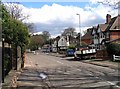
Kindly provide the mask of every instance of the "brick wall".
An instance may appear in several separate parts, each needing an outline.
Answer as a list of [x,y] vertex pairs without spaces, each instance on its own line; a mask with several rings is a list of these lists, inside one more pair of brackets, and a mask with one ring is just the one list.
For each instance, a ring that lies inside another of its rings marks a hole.
[[96,54],[96,58],[100,59],[98,58],[102,59],[106,59],[104,60],[110,59],[108,55],[106,50],[98,50]]
[[120,32],[118,31],[114,32],[110,32],[110,40],[114,40],[120,38]]

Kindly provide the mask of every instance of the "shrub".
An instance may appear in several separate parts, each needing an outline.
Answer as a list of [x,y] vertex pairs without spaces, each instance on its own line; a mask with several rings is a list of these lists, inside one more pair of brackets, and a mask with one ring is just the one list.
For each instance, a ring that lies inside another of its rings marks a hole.
[[120,44],[116,43],[111,43],[107,45],[107,51],[109,55],[114,55],[112,54],[119,55],[120,55]]
[[67,48],[70,49],[76,50],[74,49],[76,48],[75,45],[71,45]]

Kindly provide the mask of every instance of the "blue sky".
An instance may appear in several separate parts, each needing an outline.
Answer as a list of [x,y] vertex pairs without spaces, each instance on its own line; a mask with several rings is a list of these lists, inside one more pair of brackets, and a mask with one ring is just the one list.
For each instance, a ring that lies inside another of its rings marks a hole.
[[83,8],[84,7],[88,4],[91,4],[88,2],[19,2],[22,4],[27,7],[34,8],[39,8],[45,5],[46,4],[50,6],[54,3],[59,4],[65,6],[75,6]]

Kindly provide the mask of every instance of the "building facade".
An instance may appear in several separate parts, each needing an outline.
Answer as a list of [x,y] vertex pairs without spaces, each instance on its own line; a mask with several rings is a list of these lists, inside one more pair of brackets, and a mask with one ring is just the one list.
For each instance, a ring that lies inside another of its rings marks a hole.
[[113,18],[111,18],[111,15],[107,14],[106,17],[106,23],[102,24],[98,24],[98,26],[92,30],[92,35],[94,48],[97,50],[103,50],[104,49],[105,45],[107,42],[111,42],[113,40],[119,39],[120,37],[120,15],[117,16]]

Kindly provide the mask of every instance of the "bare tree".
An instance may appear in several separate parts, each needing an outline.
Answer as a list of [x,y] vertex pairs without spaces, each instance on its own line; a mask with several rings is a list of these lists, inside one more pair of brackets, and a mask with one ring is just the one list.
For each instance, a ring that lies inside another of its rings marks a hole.
[[101,0],[100,1],[98,0],[98,3],[100,3],[104,5],[107,5],[113,8],[114,9],[119,9],[120,7],[120,1],[118,0],[105,0],[101,1]]
[[43,31],[42,33],[45,37],[49,38],[50,37],[50,33],[47,31]]
[[76,34],[75,29],[76,28],[70,27],[66,29],[65,29],[63,33],[62,32],[62,36],[72,36],[72,37],[76,36],[77,32]]
[[16,3],[11,2],[13,3],[6,3],[4,4],[7,10],[11,16],[13,18],[17,20],[19,20],[25,24],[29,29],[29,32],[32,33],[33,33],[33,32],[35,29],[35,27],[33,23],[25,23],[25,20],[27,20],[29,16],[28,14],[24,14],[23,12],[23,8],[22,7],[21,8],[19,4],[21,3],[18,2],[14,2]]
[[35,26],[34,23],[23,23],[29,28],[29,32],[32,34],[33,34],[35,30]]
[[20,3],[18,2],[12,3],[14,2],[11,3],[6,3],[4,4],[7,10],[11,16],[13,18],[19,20],[23,22],[25,20],[30,16],[28,15],[26,15],[22,13],[23,10],[24,9],[19,6]]

